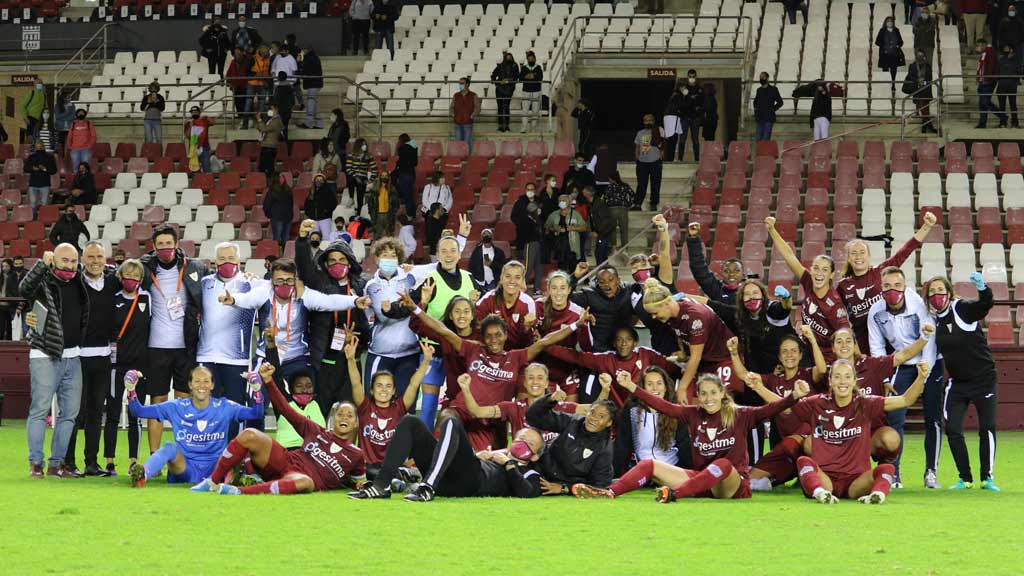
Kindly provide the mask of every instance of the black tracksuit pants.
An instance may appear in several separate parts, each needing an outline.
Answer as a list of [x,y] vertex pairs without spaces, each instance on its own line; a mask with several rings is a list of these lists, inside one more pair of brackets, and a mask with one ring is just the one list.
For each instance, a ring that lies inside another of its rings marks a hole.
[[352,386],[348,374],[347,361],[343,356],[339,359],[329,359],[316,364],[316,389],[317,400],[323,413],[325,420],[329,420],[332,406],[337,402],[353,402]]
[[964,434],[964,419],[969,404],[974,404],[978,417],[979,453],[981,481],[988,479],[992,476],[996,447],[996,434],[995,430],[997,403],[996,382],[994,378],[987,379],[977,382],[958,382],[951,379],[947,386],[944,405],[944,416],[946,420],[946,432],[952,454],[961,480],[965,482],[974,482]]
[[97,463],[104,406],[111,382],[111,367],[110,356],[97,356],[95,357],[81,357],[82,385],[82,397],[81,408],[69,441],[66,460],[70,465],[76,462],[75,454],[76,450],[78,431],[85,430],[84,462],[86,466]]
[[439,424],[440,434],[436,440],[430,429],[416,415],[406,415],[401,419],[389,445],[383,462],[373,484],[380,490],[388,489],[400,466],[411,457],[422,474],[424,482],[433,487],[437,496],[470,497],[479,493],[482,474],[480,463],[471,445],[462,423],[456,418],[445,419]]

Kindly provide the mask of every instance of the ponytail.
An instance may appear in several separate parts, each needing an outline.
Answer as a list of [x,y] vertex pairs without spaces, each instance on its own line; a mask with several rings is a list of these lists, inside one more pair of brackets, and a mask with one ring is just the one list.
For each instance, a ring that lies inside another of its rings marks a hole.
[[706,382],[712,382],[722,393],[721,409],[720,410],[722,426],[726,429],[731,428],[735,421],[737,408],[729,390],[725,388],[723,382],[719,376],[711,373],[705,373],[698,376],[696,384],[698,392],[701,385]]

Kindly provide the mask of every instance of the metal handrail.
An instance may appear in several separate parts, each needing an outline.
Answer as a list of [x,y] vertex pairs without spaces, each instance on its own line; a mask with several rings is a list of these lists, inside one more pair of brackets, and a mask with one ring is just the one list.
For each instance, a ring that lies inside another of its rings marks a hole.
[[[61,76],[67,72],[69,67],[74,67],[70,70],[76,74],[74,78],[79,77],[88,62],[92,62],[102,50],[101,61],[107,62],[107,51],[108,39],[107,30],[111,27],[117,25],[114,23],[105,23],[88,39],[87,39],[83,45],[54,75],[54,85],[57,94],[72,82],[65,82],[61,85]],[[86,52],[92,43],[100,37],[102,37],[102,42],[89,53],[87,59]]]

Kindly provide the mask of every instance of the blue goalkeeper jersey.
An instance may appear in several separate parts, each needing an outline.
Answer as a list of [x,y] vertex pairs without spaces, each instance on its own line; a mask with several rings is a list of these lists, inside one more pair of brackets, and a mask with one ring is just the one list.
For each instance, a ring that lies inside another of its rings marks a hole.
[[242,274],[238,274],[224,283],[217,274],[211,274],[201,279],[202,301],[201,323],[198,346],[197,363],[214,363],[247,366],[249,362],[252,333],[256,310],[221,305],[217,299],[228,290],[233,294],[242,294],[250,292],[253,288],[251,282]]
[[193,404],[191,398],[182,398],[151,405],[141,405],[137,399],[129,402],[129,409],[133,415],[142,418],[158,419],[171,422],[176,443],[187,462],[203,463],[217,460],[227,445],[229,424],[233,421],[261,419],[264,414],[264,406],[262,402],[255,403],[251,406],[244,406],[223,398],[213,398],[205,409],[199,410]]

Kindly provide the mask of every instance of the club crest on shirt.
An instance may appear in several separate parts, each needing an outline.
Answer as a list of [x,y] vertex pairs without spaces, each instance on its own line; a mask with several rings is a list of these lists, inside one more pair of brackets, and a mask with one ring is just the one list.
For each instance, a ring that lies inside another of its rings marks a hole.
[[837,415],[832,416],[833,423],[835,428],[838,429],[842,427],[845,421],[845,417]]
[[593,453],[591,449],[585,448],[584,449],[582,453],[584,459],[588,459],[592,454]]
[[717,428],[710,428],[710,427],[705,430],[709,439],[713,441],[715,438],[717,434]]
[[196,422],[197,426],[197,429],[201,432],[205,431],[206,428],[208,424],[208,420],[197,420]]
[[867,290],[867,288],[857,288],[855,291],[858,299],[864,300]]
[[946,324],[947,329],[950,334],[952,331],[952,324],[950,323],[948,324]]
[[818,308],[815,302],[809,302],[808,307],[808,311],[810,315],[814,315],[817,312]]
[[191,279],[194,281],[198,281],[198,276],[197,272],[193,272],[189,274],[190,279]]
[[642,361],[638,358],[635,363],[635,365],[638,370],[642,370],[643,366],[643,365]]
[[390,420],[390,418],[376,418],[378,428],[382,430],[386,428]]
[[518,322],[520,318],[520,314],[518,313],[513,313],[511,316],[514,322]]
[[702,321],[699,319],[695,319],[692,324],[692,330],[694,331],[698,331],[702,329],[703,325]]
[[341,451],[342,450],[341,446],[337,445],[337,444],[332,442],[330,448],[330,452],[331,454],[335,454]]
[[138,306],[140,312],[145,312],[146,306],[148,306],[144,303],[139,303]]

